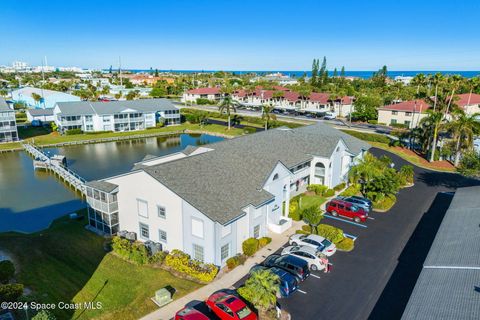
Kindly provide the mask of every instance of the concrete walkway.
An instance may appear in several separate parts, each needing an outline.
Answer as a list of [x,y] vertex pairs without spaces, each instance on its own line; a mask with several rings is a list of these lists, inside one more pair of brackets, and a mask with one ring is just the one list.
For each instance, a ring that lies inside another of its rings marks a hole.
[[265,257],[275,252],[287,242],[290,236],[304,224],[303,222],[292,221],[292,227],[282,234],[270,234],[272,241],[271,243],[260,250],[252,257],[247,260],[244,265],[240,265],[233,270],[224,274],[221,278],[217,279],[201,288],[179,299],[175,300],[167,305],[143,317],[142,320],[168,320],[173,318],[176,312],[184,307],[188,303],[193,300],[202,301],[206,300],[212,293],[221,289],[227,289],[233,286],[238,281],[246,275],[252,266],[253,266],[264,261]]

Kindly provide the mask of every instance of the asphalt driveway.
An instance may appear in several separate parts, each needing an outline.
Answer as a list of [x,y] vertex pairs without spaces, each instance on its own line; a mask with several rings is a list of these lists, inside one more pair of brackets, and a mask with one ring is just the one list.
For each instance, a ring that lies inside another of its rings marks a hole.
[[[280,301],[281,305],[292,314],[292,319],[399,319],[402,314],[421,269],[422,265],[452,197],[451,192],[460,187],[478,185],[480,181],[466,178],[456,174],[435,172],[415,167],[415,186],[401,190],[397,197],[398,201],[388,213],[372,213],[364,227],[338,220],[325,219],[324,222],[342,228],[344,232],[357,237],[354,250],[350,253],[338,252],[330,259],[333,264],[332,272],[328,274],[316,273],[300,285],[301,292],[297,292],[290,297]],[[376,156],[387,155],[394,161],[396,168],[409,163],[399,157],[385,151],[373,148],[371,152]]]

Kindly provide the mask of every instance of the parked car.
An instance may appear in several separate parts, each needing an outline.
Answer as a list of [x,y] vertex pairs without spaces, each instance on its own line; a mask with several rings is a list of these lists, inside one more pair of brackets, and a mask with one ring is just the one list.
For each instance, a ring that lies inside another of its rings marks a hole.
[[358,196],[344,197],[340,196],[336,198],[342,200],[352,203],[356,206],[361,208],[367,212],[370,212],[372,208],[372,204],[371,201],[365,198],[357,197]]
[[346,201],[341,199],[333,199],[327,203],[326,207],[326,211],[333,216],[343,216],[352,219],[356,222],[365,222],[368,217],[368,212],[352,203]]
[[211,295],[206,301],[207,307],[216,315],[222,320],[256,320],[257,318],[256,314],[247,306],[243,300],[236,296],[223,291],[219,291]]
[[298,281],[304,281],[310,274],[308,263],[304,260],[294,256],[286,255],[282,256],[277,254],[274,254],[267,257],[264,262],[263,265],[267,267],[276,267],[287,271],[294,275]]
[[174,319],[177,320],[209,320],[210,318],[206,315],[200,311],[194,308],[190,307],[184,307],[183,309],[179,310],[176,314]]
[[265,266],[260,265],[256,265],[250,269],[250,274],[256,271],[261,270],[269,270],[278,276],[280,280],[279,291],[281,297],[287,297],[298,289],[298,282],[295,276],[286,270],[275,267],[269,268]]
[[332,120],[336,119],[337,116],[336,113],[332,112],[326,112],[324,116],[324,119],[327,120]]
[[319,270],[324,270],[328,261],[325,255],[313,248],[309,246],[288,246],[282,250],[282,255],[286,255],[286,254],[298,257],[304,260],[308,263],[310,269],[314,271]]
[[336,251],[336,246],[330,241],[321,236],[312,234],[308,235],[302,234],[293,234],[289,240],[289,244],[293,246],[308,246],[313,248],[325,255],[329,256],[333,255]]

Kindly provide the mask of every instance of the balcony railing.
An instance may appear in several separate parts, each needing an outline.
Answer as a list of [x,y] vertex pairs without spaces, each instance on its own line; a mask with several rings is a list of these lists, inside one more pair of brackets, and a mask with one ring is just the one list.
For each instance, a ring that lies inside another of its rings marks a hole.
[[112,213],[118,211],[118,202],[107,203],[100,200],[95,199],[91,197],[87,197],[87,202],[90,206],[91,207],[97,210],[107,213]]
[[0,126],[0,131],[16,131],[16,127],[14,126]]
[[61,122],[61,126],[70,126],[79,125],[83,125],[83,121],[81,120],[71,120],[73,121],[62,120]]

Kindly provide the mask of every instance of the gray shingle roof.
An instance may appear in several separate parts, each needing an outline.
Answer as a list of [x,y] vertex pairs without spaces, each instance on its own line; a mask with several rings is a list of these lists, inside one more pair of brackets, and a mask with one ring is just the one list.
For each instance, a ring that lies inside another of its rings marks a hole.
[[33,116],[49,116],[53,115],[53,108],[47,108],[45,109],[28,109],[26,112]]
[[11,110],[6,102],[6,100],[4,98],[0,97],[0,111],[14,111],[12,110]]
[[93,188],[96,189],[109,193],[113,192],[118,186],[118,185],[106,181],[98,180],[94,180],[86,183],[85,185]]
[[155,112],[169,110],[176,110],[177,108],[167,99],[142,99],[138,100],[113,101],[105,102],[92,102],[88,101],[68,102],[61,102],[57,103],[62,115],[91,115],[95,114],[102,115],[107,115],[121,112],[130,109],[145,113],[146,112]]
[[402,319],[480,319],[480,292],[475,292],[475,286],[480,286],[480,190],[479,186],[458,189],[447,211],[426,259],[422,271],[405,310]]
[[[143,170],[159,181],[210,218],[215,221],[224,224],[242,215],[242,209],[251,204],[256,206],[273,199],[273,195],[262,189],[265,181],[275,166],[279,161],[289,168],[311,160],[313,156],[330,157],[338,143],[343,137],[343,133],[324,124],[318,124],[294,129],[277,129],[236,138],[208,145],[212,151],[149,167],[144,167]],[[368,149],[369,145],[355,138],[345,141],[349,149],[358,151],[362,148]]]

